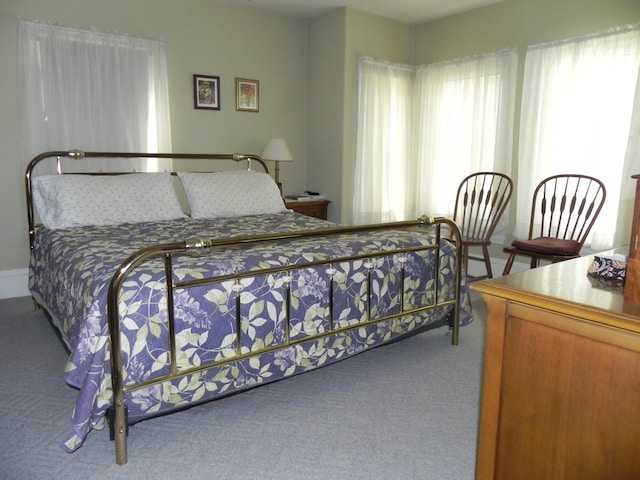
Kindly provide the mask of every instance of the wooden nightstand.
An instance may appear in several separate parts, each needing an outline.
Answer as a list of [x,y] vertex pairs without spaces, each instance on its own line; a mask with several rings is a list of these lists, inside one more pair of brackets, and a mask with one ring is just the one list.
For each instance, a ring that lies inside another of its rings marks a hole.
[[325,220],[327,219],[327,208],[330,201],[328,200],[314,200],[310,201],[305,201],[285,202],[285,207],[299,213],[313,217],[319,218]]

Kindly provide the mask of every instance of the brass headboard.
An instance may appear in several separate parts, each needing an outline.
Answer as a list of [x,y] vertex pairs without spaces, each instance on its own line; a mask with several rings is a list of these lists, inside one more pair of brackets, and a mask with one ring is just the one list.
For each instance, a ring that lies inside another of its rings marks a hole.
[[[243,160],[247,161],[247,169],[251,170],[251,162],[255,161],[260,164],[266,173],[270,173],[268,165],[260,156],[240,153],[224,154],[197,154],[173,153],[105,152],[86,152],[78,150],[68,151],[51,151],[40,154],[31,160],[26,169],[25,180],[30,248],[32,248],[35,231],[39,225],[35,220],[32,186],[32,177],[35,167],[41,162],[47,159],[55,158],[57,174],[63,174],[62,170],[61,159],[66,158],[77,160],[82,160],[88,158],[140,158],[163,159],[212,160],[230,160],[238,162]],[[82,173],[89,175],[111,175],[124,174],[133,172],[95,172],[91,173]]]

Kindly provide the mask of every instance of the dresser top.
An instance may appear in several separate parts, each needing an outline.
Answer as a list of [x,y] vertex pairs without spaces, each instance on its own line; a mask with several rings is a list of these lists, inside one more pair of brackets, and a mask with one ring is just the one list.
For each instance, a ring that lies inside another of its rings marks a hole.
[[[640,304],[626,302],[623,297],[622,286],[587,274],[594,256],[589,255],[580,258],[549,265],[472,284],[471,288],[485,295],[491,295],[526,304],[586,319],[640,333]],[[611,255],[615,253],[628,253],[626,248],[603,252],[597,255]]]

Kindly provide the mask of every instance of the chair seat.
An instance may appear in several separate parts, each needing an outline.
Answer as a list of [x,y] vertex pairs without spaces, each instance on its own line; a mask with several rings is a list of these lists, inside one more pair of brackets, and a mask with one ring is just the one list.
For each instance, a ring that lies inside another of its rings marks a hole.
[[579,254],[580,248],[580,243],[577,241],[569,239],[561,239],[549,237],[540,237],[528,240],[516,240],[512,242],[511,246],[523,251],[529,251],[535,253],[546,255],[559,255],[574,256]]

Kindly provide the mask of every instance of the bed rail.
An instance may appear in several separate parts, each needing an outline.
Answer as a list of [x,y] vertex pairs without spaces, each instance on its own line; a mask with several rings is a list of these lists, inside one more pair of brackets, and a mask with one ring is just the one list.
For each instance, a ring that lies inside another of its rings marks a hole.
[[[362,327],[361,323],[346,326],[330,325],[329,330],[299,339],[286,339],[285,343],[274,346],[266,346],[259,350],[245,353],[238,351],[235,356],[177,371],[175,358],[176,352],[172,333],[174,328],[173,289],[229,280],[238,282],[244,277],[283,272],[288,275],[295,270],[324,265],[330,270],[332,264],[358,259],[370,259],[376,256],[386,256],[421,250],[433,250],[435,254],[435,291],[433,304],[410,310],[401,309],[400,313],[378,318],[369,318],[368,322],[375,323],[433,308],[451,306],[452,314],[447,321],[452,332],[452,344],[457,345],[460,325],[461,276],[461,235],[456,223],[447,218],[423,216],[416,220],[381,224],[327,228],[323,229],[228,239],[191,238],[181,242],[151,246],[134,253],[124,261],[113,276],[108,292],[107,309],[111,346],[111,366],[113,397],[112,409],[109,416],[112,437],[115,441],[116,461],[119,466],[127,463],[127,411],[124,396],[129,392],[180,377],[214,368],[267,352]],[[178,283],[171,281],[173,256],[186,253],[205,254],[207,250],[245,243],[271,242],[278,240],[388,229],[404,229],[408,228],[431,233],[435,230],[435,241],[426,245],[382,252],[334,258],[329,260],[274,267]],[[170,372],[161,376],[135,384],[124,384],[120,337],[120,322],[118,304],[119,293],[125,280],[136,267],[152,259],[162,259],[164,264],[167,298],[168,327],[170,334]],[[441,231],[446,227],[446,235],[456,238],[452,246],[455,250],[455,285],[454,298],[440,299],[439,284],[441,241],[445,241]],[[289,323],[288,315],[285,326]]]
[[[33,242],[36,229],[40,226],[35,220],[35,212],[33,199],[32,180],[34,170],[41,162],[54,159],[57,174],[64,174],[62,167],[62,159],[81,160],[92,158],[134,158],[167,159],[206,160],[219,160],[246,161],[248,170],[252,170],[252,161],[259,163],[266,173],[270,173],[269,168],[265,160],[256,155],[239,153],[221,154],[162,153],[105,152],[87,152],[79,150],[71,150],[67,151],[53,151],[45,152],[33,158],[26,168],[25,181],[27,205],[28,227],[30,245],[33,249]],[[129,174],[134,172],[115,171],[113,172],[85,172],[79,174],[94,175],[106,175]]]

